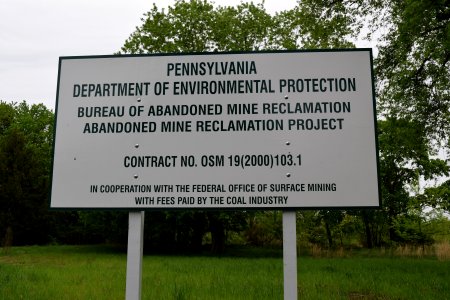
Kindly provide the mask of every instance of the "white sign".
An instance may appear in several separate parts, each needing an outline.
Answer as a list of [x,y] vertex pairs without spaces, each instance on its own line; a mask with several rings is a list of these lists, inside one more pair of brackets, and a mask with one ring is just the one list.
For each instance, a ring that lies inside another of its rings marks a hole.
[[371,49],[353,49],[333,51],[177,55],[68,57],[60,58],[58,84],[51,207],[69,209],[85,208],[158,209],[182,208],[189,209],[224,208],[243,209],[363,207],[379,207],[379,194]]

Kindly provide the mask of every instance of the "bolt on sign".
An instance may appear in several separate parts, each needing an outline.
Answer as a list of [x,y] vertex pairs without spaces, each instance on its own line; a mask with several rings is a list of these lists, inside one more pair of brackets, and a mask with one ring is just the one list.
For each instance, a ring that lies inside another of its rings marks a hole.
[[51,201],[51,208],[60,209],[222,209],[252,209],[379,207],[379,193],[376,133],[376,119],[371,49],[335,50],[159,55],[60,57],[59,65]]

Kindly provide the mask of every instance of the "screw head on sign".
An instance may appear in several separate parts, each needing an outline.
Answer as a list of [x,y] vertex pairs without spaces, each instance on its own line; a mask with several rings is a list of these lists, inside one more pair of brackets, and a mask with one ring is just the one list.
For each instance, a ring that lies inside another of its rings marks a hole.
[[287,173],[286,176],[287,177],[289,178],[291,175],[290,173]]
[[285,145],[286,144],[288,147],[290,145],[290,141],[286,141]]
[[288,95],[285,95],[284,98],[285,99],[287,100],[289,98]]
[[141,102],[141,98],[137,98],[137,102]]
[[135,180],[136,179],[139,177],[136,173],[134,176]]
[[139,144],[135,144],[135,148],[139,148]]

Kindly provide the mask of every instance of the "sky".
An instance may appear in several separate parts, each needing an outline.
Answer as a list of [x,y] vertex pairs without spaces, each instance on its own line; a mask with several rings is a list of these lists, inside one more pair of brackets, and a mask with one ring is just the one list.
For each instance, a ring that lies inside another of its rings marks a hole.
[[[118,51],[136,27],[142,24],[141,19],[145,13],[149,11],[154,3],[160,8],[174,4],[173,0],[30,0],[0,0],[0,100],[8,102],[20,102],[24,100],[30,104],[42,103],[54,111],[55,105],[59,56],[102,55],[108,55]],[[276,12],[293,8],[297,4],[297,0],[265,0],[264,4],[267,11],[272,14]],[[241,0],[214,0],[215,5],[228,6],[237,6]],[[255,4],[262,0],[254,0]]]

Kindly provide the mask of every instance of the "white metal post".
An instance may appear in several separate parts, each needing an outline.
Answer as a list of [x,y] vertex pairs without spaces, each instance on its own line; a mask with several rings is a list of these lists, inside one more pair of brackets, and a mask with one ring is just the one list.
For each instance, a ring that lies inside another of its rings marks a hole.
[[126,291],[126,300],[141,300],[142,265],[143,249],[144,216],[144,211],[139,211],[137,212],[129,212],[129,222],[128,239],[127,258]]
[[283,211],[283,255],[284,279],[284,300],[297,300],[297,251],[296,228],[296,210],[292,211]]

